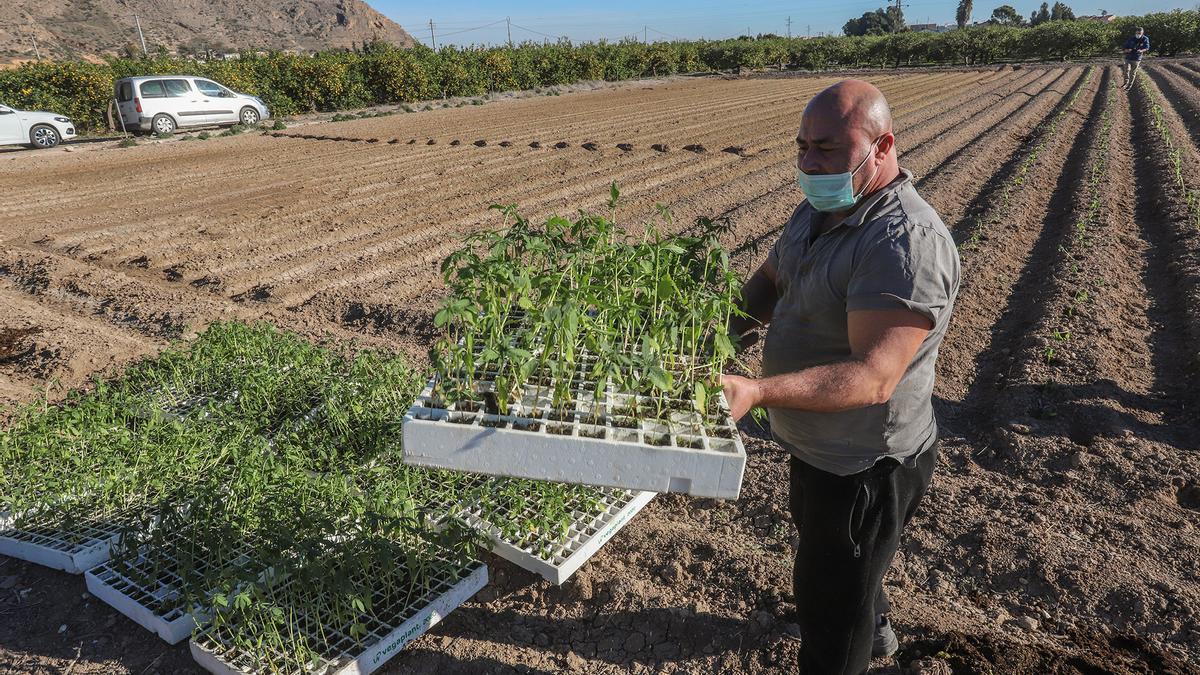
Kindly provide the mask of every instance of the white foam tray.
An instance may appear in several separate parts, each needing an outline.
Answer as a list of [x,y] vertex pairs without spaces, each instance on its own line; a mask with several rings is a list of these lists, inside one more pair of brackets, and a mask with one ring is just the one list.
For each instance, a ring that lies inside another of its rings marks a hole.
[[[480,411],[465,411],[436,407],[432,394],[432,380],[406,414],[402,423],[402,439],[406,464],[487,474],[657,492],[679,492],[696,496],[730,499],[738,498],[746,460],[745,448],[736,427],[730,423],[721,429],[728,437],[712,436],[694,425],[690,434],[656,421],[639,420],[635,429],[619,426],[615,415],[602,415],[603,424],[582,424],[578,415],[570,421],[553,421],[543,413],[541,417],[522,417],[519,404],[512,415],[490,415]],[[651,444],[647,439],[654,439],[666,445]]]
[[[127,579],[105,564],[85,572],[86,585],[89,592],[141,626],[154,633],[170,644],[177,644],[190,636],[197,623],[192,614],[182,611],[161,615],[118,589],[123,584],[136,584],[131,580]],[[162,600],[177,592],[173,587],[164,586],[156,591]]]
[[[34,526],[22,529],[14,528],[10,517],[0,532],[0,554],[5,555],[73,574],[80,574],[108,559],[112,549],[120,537],[120,527],[109,521],[98,518],[79,523],[69,530]],[[73,543],[71,539],[77,539],[80,543]]]
[[136,579],[130,574],[123,573],[128,567],[111,561],[105,562],[85,572],[85,581],[89,592],[127,617],[170,644],[177,644],[190,636],[197,623],[196,617],[179,607],[162,612],[155,610],[150,604],[173,600],[179,595],[178,586],[179,578],[169,564],[156,566],[142,554],[128,565],[145,575],[156,573],[150,587]]
[[[376,637],[358,654],[346,653],[325,656],[306,672],[324,675],[366,675],[373,672],[461,605],[486,585],[488,578],[487,564],[477,563],[470,573],[456,583],[435,590],[435,594],[424,605],[412,612],[406,612],[393,622],[384,623],[372,629],[372,636]],[[216,675],[255,675],[259,672],[245,665],[235,664],[212,648],[207,640],[207,630],[189,642],[191,654],[199,666]]]
[[[552,583],[561,585],[592,557],[643,508],[657,495],[653,492],[631,492],[619,489],[605,489],[602,512],[595,514],[577,513],[575,522],[564,540],[523,532],[514,537],[507,537],[488,521],[478,509],[468,508],[458,515],[469,524],[482,532],[491,540],[493,553],[524,569],[538,574]],[[543,552],[543,543],[548,551]]]

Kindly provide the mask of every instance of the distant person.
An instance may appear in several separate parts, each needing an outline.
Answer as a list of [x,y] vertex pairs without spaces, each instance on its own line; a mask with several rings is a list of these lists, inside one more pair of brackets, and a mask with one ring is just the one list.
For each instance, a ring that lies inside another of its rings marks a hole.
[[808,675],[861,675],[872,657],[892,656],[899,644],[889,619],[890,606],[882,582],[899,545],[902,531],[929,487],[936,462],[938,431],[932,403],[936,359],[951,316],[960,280],[959,256],[952,236],[934,209],[917,193],[911,172],[899,166],[890,110],[882,92],[867,82],[846,79],[820,92],[805,107],[798,134],[798,181],[807,198],[796,208],[764,264],[743,287],[743,309],[753,320],[735,321],[729,328],[741,336],[760,324],[770,324],[763,346],[762,379],[725,376],[722,384],[735,419],[758,405],[768,409],[774,439],[790,454],[790,511],[799,531],[793,580],[801,637],[799,671]]
[[1143,56],[1150,48],[1150,42],[1142,27],[1136,27],[1133,35],[1128,38],[1124,44],[1123,50],[1125,54],[1124,59],[1124,81],[1123,88],[1127,90],[1132,88]]

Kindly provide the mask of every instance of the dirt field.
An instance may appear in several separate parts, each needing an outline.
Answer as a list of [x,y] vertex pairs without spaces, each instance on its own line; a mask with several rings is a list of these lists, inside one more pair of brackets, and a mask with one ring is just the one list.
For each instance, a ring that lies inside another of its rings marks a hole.
[[[960,241],[964,283],[938,365],[937,406],[944,436],[938,473],[888,578],[902,649],[895,663],[878,663],[879,672],[1110,673],[1200,673],[1200,431],[1195,380],[1200,363],[1200,233],[1174,185],[1176,169],[1160,129],[1171,131],[1185,183],[1200,187],[1200,62],[1147,65],[1145,88],[1124,93],[1116,66],[947,71],[874,76],[892,104],[902,161]],[[0,400],[23,403],[47,389],[51,398],[222,317],[263,318],[313,337],[331,335],[400,350],[424,362],[439,288],[437,264],[464,233],[497,220],[489,204],[517,202],[529,218],[602,206],[611,179],[622,187],[624,220],[642,219],[664,202],[682,225],[699,215],[726,216],[736,225],[737,260],[748,270],[760,262],[796,203],[794,136],[804,102],[832,79],[695,79],[299,128],[274,134],[71,153],[0,153]],[[731,503],[661,495],[566,586],[557,589],[502,561],[493,561],[494,583],[388,667],[393,673],[787,673],[798,649],[789,588],[792,527],[786,511],[786,458],[765,432],[746,426],[749,461],[741,500]],[[170,647],[86,594],[81,579],[0,557],[0,670],[25,673],[182,673],[194,670],[185,645]]]

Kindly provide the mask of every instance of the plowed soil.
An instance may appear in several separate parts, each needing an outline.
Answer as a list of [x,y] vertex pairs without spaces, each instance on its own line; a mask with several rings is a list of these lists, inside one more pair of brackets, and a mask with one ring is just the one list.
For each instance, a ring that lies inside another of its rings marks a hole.
[[[940,358],[936,396],[944,448],[934,482],[888,577],[902,651],[875,664],[875,672],[968,673],[1200,673],[1200,395],[1194,383],[1200,364],[1200,234],[1184,188],[1200,189],[1200,62],[1148,63],[1139,87],[1125,93],[1115,65],[1011,68],[872,76],[892,103],[901,158],[959,241],[965,282]],[[738,265],[748,271],[760,263],[801,194],[795,184],[794,134],[805,102],[833,78],[689,79],[383,118],[310,125],[282,132],[75,153],[3,153],[0,161],[0,403],[10,406],[61,394],[222,318],[265,319],[315,338],[330,336],[403,352],[423,364],[434,334],[431,318],[441,294],[437,265],[466,233],[498,222],[491,203],[517,203],[529,219],[601,207],[614,179],[624,194],[618,217],[637,222],[667,204],[680,228],[698,216],[729,217]],[[786,511],[786,460],[768,432],[745,426],[749,456],[742,497],[734,503],[661,495],[561,589],[497,559],[491,586],[390,663],[393,673],[790,673],[799,646],[789,585],[794,530]],[[171,648],[86,593],[82,579],[0,557],[0,670],[23,673],[184,673],[195,671],[185,645]]]

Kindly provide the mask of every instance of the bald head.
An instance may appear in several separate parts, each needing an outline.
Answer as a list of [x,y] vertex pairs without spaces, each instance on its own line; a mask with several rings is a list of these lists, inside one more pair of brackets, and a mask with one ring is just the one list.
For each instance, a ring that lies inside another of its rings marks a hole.
[[872,84],[861,80],[848,79],[839,82],[823,90],[811,99],[804,112],[805,119],[811,116],[837,120],[848,128],[861,130],[864,135],[874,139],[881,135],[892,131],[892,121],[890,109],[882,92]]
[[869,82],[851,79],[841,81],[825,89],[812,98],[805,108],[796,140],[798,149],[798,169],[809,176],[851,172],[855,194],[869,194],[894,180],[899,173],[890,109],[882,92]]

